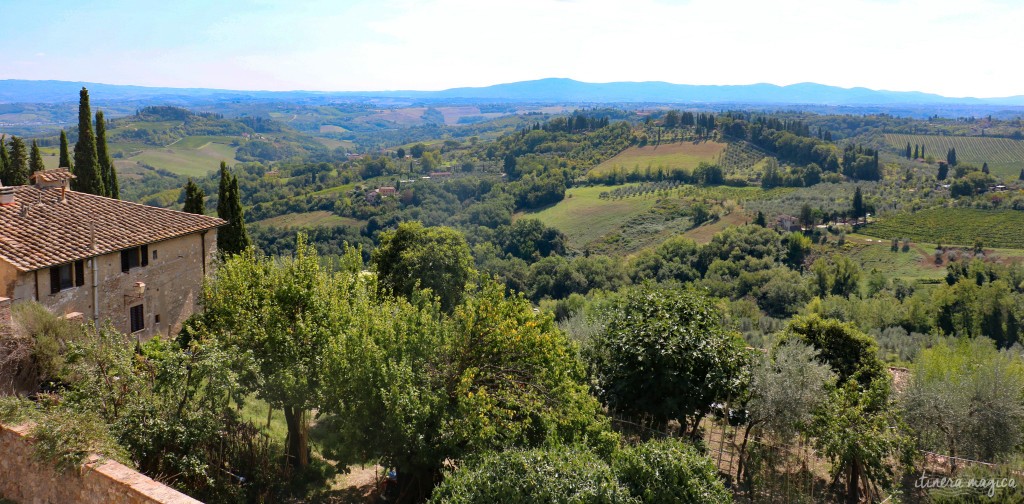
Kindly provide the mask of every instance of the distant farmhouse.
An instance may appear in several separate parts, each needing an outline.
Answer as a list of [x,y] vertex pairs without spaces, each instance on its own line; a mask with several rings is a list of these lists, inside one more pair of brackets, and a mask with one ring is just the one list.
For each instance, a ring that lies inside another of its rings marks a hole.
[[33,176],[34,186],[0,187],[0,295],[18,301],[35,300],[59,315],[69,315],[99,322],[110,321],[115,328],[144,340],[158,334],[175,334],[193,311],[201,294],[202,283],[216,253],[217,228],[227,223],[219,218],[159,208],[68,190],[68,180],[74,177],[65,168],[38,172]]

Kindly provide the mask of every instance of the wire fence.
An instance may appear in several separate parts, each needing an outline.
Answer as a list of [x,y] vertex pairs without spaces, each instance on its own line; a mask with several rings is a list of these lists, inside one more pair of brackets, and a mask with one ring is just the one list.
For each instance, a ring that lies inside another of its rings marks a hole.
[[[701,446],[739,502],[762,503],[821,503],[846,501],[840,479],[832,475],[832,466],[828,460],[819,457],[809,439],[797,438],[789,442],[766,438],[748,432],[745,425],[732,426],[725,418],[704,418],[695,434],[676,422],[659,423],[648,417],[634,417],[612,413],[613,426],[630,442],[639,442],[654,438],[687,438]],[[921,476],[938,477],[953,477],[974,469],[1000,472],[1021,476],[1020,482],[1024,484],[1024,472],[993,463],[921,450],[915,464],[902,483],[901,502],[934,502],[935,491],[915,486],[914,482]],[[864,497],[869,502],[882,502],[889,496],[882,494]]]

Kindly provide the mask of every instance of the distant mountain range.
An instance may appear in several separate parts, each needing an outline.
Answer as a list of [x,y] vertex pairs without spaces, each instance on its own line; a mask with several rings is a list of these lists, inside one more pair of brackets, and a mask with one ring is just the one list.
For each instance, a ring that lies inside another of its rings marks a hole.
[[268,101],[317,102],[341,99],[400,99],[421,101],[555,103],[667,103],[860,106],[867,105],[959,105],[1024,106],[1024,96],[996,98],[955,98],[919,92],[900,92],[853,88],[849,89],[813,83],[803,83],[784,86],[769,84],[735,85],[690,85],[661,82],[634,82],[588,83],[562,78],[550,78],[480,87],[455,88],[439,91],[375,91],[353,92],[273,91],[250,91],[192,88],[168,88],[58,81],[0,80],[0,103],[61,103],[77,101],[78,91],[82,86],[87,86],[94,101],[106,102],[173,103],[239,101]]

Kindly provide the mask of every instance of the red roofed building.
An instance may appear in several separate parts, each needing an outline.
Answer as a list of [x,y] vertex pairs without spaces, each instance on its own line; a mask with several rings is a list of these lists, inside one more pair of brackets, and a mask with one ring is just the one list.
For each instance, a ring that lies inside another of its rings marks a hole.
[[65,169],[40,171],[33,175],[34,186],[0,187],[0,295],[16,302],[34,299],[58,314],[78,313],[97,322],[110,322],[118,329],[146,340],[156,334],[174,335],[196,308],[203,282],[215,256],[217,228],[226,223],[221,219],[143,205],[69,190],[67,181],[74,176]]

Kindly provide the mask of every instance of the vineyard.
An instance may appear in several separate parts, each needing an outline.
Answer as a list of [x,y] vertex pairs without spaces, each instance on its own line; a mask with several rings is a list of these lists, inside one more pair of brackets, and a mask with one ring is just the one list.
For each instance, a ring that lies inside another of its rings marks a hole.
[[908,144],[925,146],[925,154],[933,156],[937,160],[944,160],[947,152],[951,148],[955,148],[959,161],[980,166],[987,162],[993,175],[1004,178],[1016,179],[1024,166],[1024,142],[1005,138],[922,135],[886,134],[885,138],[888,143],[901,151]]
[[591,170],[592,174],[601,175],[613,172],[656,172],[660,170],[682,170],[688,173],[692,172],[701,162],[715,163],[726,148],[726,144],[710,141],[693,142],[685,141],[679,143],[648,145],[641,147],[631,147],[596,166]]
[[979,239],[984,247],[1013,248],[1020,249],[1024,248],[1024,212],[1012,210],[985,210],[961,208],[934,208],[913,213],[896,215],[882,219],[865,227],[860,233],[884,239],[907,238],[914,241],[921,242],[971,246]]

